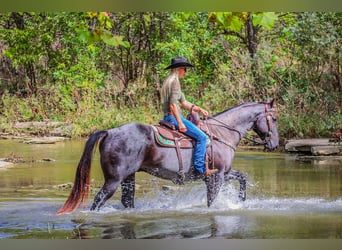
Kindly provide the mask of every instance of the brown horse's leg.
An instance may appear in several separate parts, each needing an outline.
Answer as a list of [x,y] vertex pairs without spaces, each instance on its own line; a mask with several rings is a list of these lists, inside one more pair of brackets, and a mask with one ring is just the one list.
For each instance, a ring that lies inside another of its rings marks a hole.
[[95,198],[91,208],[90,210],[99,210],[105,203],[110,197],[112,197],[115,192],[117,188],[120,183],[120,181],[116,179],[109,179],[105,181],[105,183],[102,188],[98,193]]
[[135,173],[134,173],[130,175],[121,183],[122,194],[121,197],[121,201],[125,208],[134,208],[134,204],[135,188]]

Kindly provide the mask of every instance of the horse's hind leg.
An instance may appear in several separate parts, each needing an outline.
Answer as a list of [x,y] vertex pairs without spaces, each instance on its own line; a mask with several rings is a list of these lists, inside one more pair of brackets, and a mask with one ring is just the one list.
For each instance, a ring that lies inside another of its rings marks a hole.
[[245,201],[246,199],[246,176],[242,173],[238,171],[234,170],[232,170],[227,174],[225,176],[225,180],[238,180],[240,184],[240,188],[239,195],[240,200]]
[[90,210],[99,210],[105,203],[115,192],[120,182],[118,179],[113,179],[107,179],[101,189],[95,197],[94,201]]
[[121,197],[121,201],[125,208],[134,208],[134,204],[135,186],[135,173],[134,173],[130,175],[121,183],[122,194]]

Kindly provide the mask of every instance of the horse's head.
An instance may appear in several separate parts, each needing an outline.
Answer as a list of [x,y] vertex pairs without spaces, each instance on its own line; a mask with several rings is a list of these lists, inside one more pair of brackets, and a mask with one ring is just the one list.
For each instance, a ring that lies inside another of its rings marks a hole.
[[259,116],[257,120],[255,121],[253,129],[260,137],[263,141],[263,143],[265,147],[265,149],[270,150],[275,150],[279,145],[278,129],[277,128],[278,125],[277,120],[277,113],[275,105],[275,99],[274,99],[270,102],[265,103],[265,112]]

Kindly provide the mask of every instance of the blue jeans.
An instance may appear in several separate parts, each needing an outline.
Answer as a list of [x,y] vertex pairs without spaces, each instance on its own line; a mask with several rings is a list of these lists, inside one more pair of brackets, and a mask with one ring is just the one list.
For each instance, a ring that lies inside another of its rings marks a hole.
[[[206,145],[207,139],[208,138],[206,134],[195,125],[191,122],[186,119],[181,115],[180,116],[187,130],[185,134],[192,138],[196,140],[196,144],[194,149],[193,158],[193,162],[194,166],[198,173],[202,174],[206,171],[205,164]],[[178,123],[174,115],[167,115],[169,116],[164,116],[164,120],[171,123],[175,125],[178,130]]]

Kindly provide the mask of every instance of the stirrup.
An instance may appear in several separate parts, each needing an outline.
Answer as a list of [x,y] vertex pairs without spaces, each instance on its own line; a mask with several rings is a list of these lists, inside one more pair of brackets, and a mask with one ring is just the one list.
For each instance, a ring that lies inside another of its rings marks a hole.
[[209,163],[207,162],[205,162],[206,171],[204,173],[205,176],[209,176],[213,174],[218,172],[218,169],[209,169]]
[[209,169],[205,171],[204,174],[205,176],[209,176],[218,172],[218,169]]

